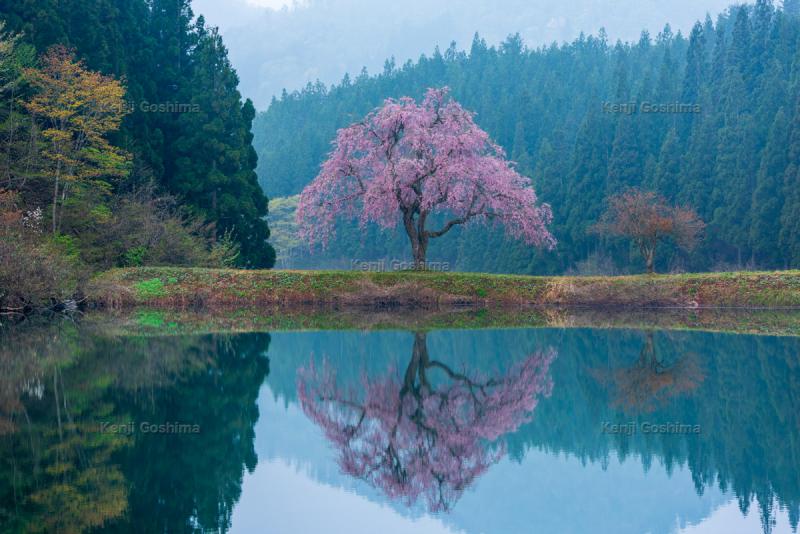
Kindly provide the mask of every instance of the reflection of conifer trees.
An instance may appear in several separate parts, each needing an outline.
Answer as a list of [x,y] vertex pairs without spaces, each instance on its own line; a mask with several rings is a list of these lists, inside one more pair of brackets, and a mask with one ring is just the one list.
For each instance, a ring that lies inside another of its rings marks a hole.
[[122,463],[124,472],[131,485],[130,510],[124,522],[113,526],[113,531],[134,532],[165,532],[184,531],[195,523],[201,530],[225,531],[229,528],[233,507],[239,498],[245,468],[252,473],[257,461],[254,445],[254,427],[259,414],[256,402],[261,384],[268,374],[269,363],[266,354],[269,343],[269,334],[254,334],[234,337],[210,336],[198,339],[193,350],[203,352],[202,365],[173,385],[149,391],[145,400],[133,394],[124,402],[133,420],[158,424],[176,422],[199,425],[199,432],[195,434],[137,434],[134,446],[127,450]]
[[[639,332],[589,330],[570,332],[558,349],[561,356],[550,368],[556,385],[552,396],[537,407],[537,417],[508,438],[511,456],[520,459],[530,447],[567,453],[589,462],[607,462],[610,456],[638,457],[646,469],[653,463],[662,464],[669,473],[681,465],[689,468],[698,493],[715,486],[736,496],[743,512],[756,505],[766,525],[772,521],[779,509],[788,511],[790,522],[796,528],[800,514],[800,480],[798,476],[800,421],[800,338],[697,333],[655,332],[645,338],[644,347]],[[699,425],[699,433],[642,433],[642,423]],[[637,427],[636,435],[604,433],[603,422],[626,423],[633,421]]]
[[373,379],[364,374],[360,387],[337,384],[335,370],[325,363],[320,369],[312,363],[298,373],[298,394],[305,413],[324,429],[326,437],[338,448],[340,465],[347,474],[363,479],[384,491],[389,497],[401,499],[410,505],[423,496],[432,511],[448,510],[472,481],[502,456],[504,449],[488,445],[529,419],[541,395],[548,396],[553,386],[547,371],[554,356],[553,351],[533,354],[515,366],[506,375],[490,377],[467,371],[458,371],[440,361],[432,359],[428,352],[426,334],[417,332],[410,361],[402,374],[390,371],[385,377]]
[[[253,470],[257,461],[253,445],[258,391],[268,371],[268,335],[109,338],[89,335],[72,326],[58,325],[0,338],[0,417],[5,433],[0,435],[0,523],[12,530],[76,532],[99,528],[127,532],[186,531],[194,527],[222,532],[229,527],[232,508],[240,494],[244,468]],[[198,434],[144,434],[137,430],[140,422],[161,423],[185,422],[200,425]],[[101,423],[124,424],[132,421],[137,429],[132,435],[99,431]]]

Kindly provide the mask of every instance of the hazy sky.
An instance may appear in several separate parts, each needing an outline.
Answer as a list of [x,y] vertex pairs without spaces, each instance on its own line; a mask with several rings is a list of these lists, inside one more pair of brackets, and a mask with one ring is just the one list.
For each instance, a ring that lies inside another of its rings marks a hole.
[[285,6],[290,6],[292,2],[285,0],[247,0],[247,3],[257,6],[265,7],[278,10]]
[[519,32],[530,47],[572,40],[581,32],[594,34],[603,26],[611,39],[636,40],[644,28],[655,36],[668,21],[674,30],[687,32],[695,21],[709,13],[714,17],[731,4],[731,0],[563,0],[256,0],[194,0],[194,12],[205,15],[209,24],[219,26],[230,51],[230,56],[240,75],[243,95],[253,99],[260,110],[266,108],[271,98],[285,88],[292,91],[318,79],[326,83],[339,82],[345,73],[357,74],[365,65],[371,73],[380,72],[386,59],[394,55],[398,64],[432,52],[436,44],[444,50],[454,39],[460,48],[468,48],[476,30],[491,44],[496,44],[510,34]]

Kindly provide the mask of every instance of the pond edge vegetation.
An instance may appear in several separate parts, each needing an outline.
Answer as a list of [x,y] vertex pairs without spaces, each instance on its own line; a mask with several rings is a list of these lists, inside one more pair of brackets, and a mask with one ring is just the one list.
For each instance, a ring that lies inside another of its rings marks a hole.
[[562,277],[481,274],[476,273],[241,270],[161,267],[143,267],[110,270],[91,279],[87,288],[88,304],[94,308],[122,309],[144,306],[163,309],[298,306],[330,306],[338,308],[416,308],[420,309],[473,308],[530,308],[546,306],[565,306],[603,308],[800,308],[800,271],[711,273],[658,275]]
[[[222,334],[240,334],[266,332],[377,331],[493,330],[543,328],[693,331],[714,333],[800,337],[800,312],[792,310],[758,309],[615,309],[551,307],[531,309],[445,309],[441,310],[395,309],[341,309],[303,306],[291,308],[238,307],[231,309],[201,310],[139,307],[122,310],[89,312],[80,320],[83,327],[113,336],[172,336]],[[34,319],[31,324],[41,324]]]

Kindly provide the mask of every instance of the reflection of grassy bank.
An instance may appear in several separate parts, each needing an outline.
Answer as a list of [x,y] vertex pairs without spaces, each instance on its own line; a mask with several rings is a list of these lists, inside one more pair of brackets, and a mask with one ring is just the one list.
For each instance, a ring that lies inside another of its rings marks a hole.
[[191,306],[222,307],[311,304],[344,307],[366,306],[436,308],[458,305],[481,307],[565,305],[599,307],[791,307],[800,308],[800,271],[753,273],[748,272],[616,277],[531,277],[527,276],[424,272],[374,273],[334,271],[244,271],[176,268],[136,268],[110,271],[94,279],[89,292],[90,299],[96,304],[114,307],[150,306],[164,308],[178,308]]
[[712,331],[754,334],[800,336],[800,312],[787,310],[634,310],[555,309],[522,311],[490,310],[414,311],[410,310],[378,311],[343,311],[309,308],[293,310],[239,308],[225,311],[202,311],[137,309],[114,313],[97,313],[89,315],[84,322],[112,335],[164,335],[214,333],[235,333],[275,331],[342,330],[385,330],[398,329],[419,331],[447,329],[528,328],[614,328]]

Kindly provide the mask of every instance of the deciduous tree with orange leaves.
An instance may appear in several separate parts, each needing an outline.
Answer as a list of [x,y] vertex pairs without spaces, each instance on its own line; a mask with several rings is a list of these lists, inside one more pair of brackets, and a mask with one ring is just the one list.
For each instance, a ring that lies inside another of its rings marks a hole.
[[86,69],[82,62],[76,60],[73,52],[61,46],[54,46],[43,56],[40,69],[26,69],[25,77],[37,93],[25,104],[27,109],[42,126],[44,174],[53,181],[52,213],[51,218],[53,235],[59,231],[59,206],[63,204],[71,187],[86,185],[110,189],[107,179],[124,175],[128,168],[129,154],[111,145],[105,136],[109,133],[118,130],[127,110],[125,103],[125,88],[119,80]]
[[654,268],[656,249],[660,242],[670,239],[681,249],[689,251],[695,248],[706,225],[691,208],[670,206],[663,198],[652,192],[633,188],[610,198],[608,208],[597,224],[592,227],[593,232],[603,235],[616,236],[628,238],[634,242],[645,261],[647,273],[654,274]]

